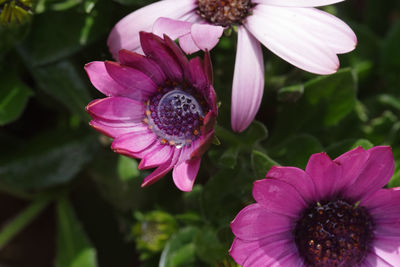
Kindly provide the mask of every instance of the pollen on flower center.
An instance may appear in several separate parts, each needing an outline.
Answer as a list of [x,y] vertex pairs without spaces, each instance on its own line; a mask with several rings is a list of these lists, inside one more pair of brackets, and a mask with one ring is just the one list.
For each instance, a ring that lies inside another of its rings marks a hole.
[[242,22],[251,12],[252,7],[255,6],[251,2],[251,0],[197,0],[198,7],[197,12],[201,17],[212,24],[227,27],[231,26],[235,24],[242,24]]
[[172,145],[179,148],[184,146],[189,145],[201,135],[200,127],[204,116],[204,112],[206,108],[204,100],[198,95],[194,95],[194,90],[188,89],[183,89],[179,87],[168,87],[160,90],[160,92],[154,96],[147,102],[145,122],[149,125],[149,127],[160,139],[162,143]]
[[319,202],[309,206],[302,214],[296,225],[294,233],[296,245],[307,266],[324,267],[332,267],[341,266],[345,267],[358,266],[363,260],[368,253],[369,247],[373,237],[373,232],[374,224],[371,217],[365,208],[350,204],[351,202],[339,199],[339,200]]

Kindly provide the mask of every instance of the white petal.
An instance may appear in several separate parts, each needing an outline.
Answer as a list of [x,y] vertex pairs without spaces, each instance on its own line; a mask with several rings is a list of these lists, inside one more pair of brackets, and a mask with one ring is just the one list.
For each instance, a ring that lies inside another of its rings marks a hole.
[[282,6],[303,7],[311,7],[324,6],[344,1],[345,0],[254,0],[251,2],[262,4],[271,5]]

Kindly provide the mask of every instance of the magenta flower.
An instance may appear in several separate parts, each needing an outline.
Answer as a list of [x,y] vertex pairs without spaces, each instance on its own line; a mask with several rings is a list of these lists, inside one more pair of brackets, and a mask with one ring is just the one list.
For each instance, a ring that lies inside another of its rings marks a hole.
[[305,171],[294,167],[273,167],[266,175],[267,179],[256,181],[253,188],[253,196],[257,203],[244,207],[230,225],[235,236],[230,253],[237,263],[245,267],[288,266],[293,267],[312,266],[331,267],[335,266],[358,267],[396,267],[400,265],[400,188],[382,189],[390,179],[394,170],[393,156],[390,147],[375,147],[367,151],[359,147],[344,154],[332,161],[325,153],[314,154],[310,158]]
[[201,156],[211,143],[214,136],[214,125],[217,114],[216,97],[212,84],[212,70],[210,58],[207,52],[204,63],[199,57],[194,58],[189,61],[176,44],[167,35],[162,39],[151,33],[140,32],[140,40],[145,56],[125,50],[119,52],[119,63],[113,62],[92,62],[84,66],[93,85],[108,97],[92,101],[86,108],[93,119],[90,124],[95,129],[113,138],[112,149],[116,152],[129,156],[142,159],[139,165],[139,169],[157,168],[145,178],[142,186],[152,184],[173,169],[172,175],[175,184],[182,192],[191,190],[201,162]]
[[[246,129],[254,118],[260,106],[262,98],[264,85],[264,65],[260,42],[273,52],[288,62],[302,69],[313,73],[325,75],[336,72],[339,67],[339,62],[337,54],[345,53],[354,49],[357,41],[354,33],[346,24],[329,13],[313,8],[343,1],[343,0],[173,0],[163,0],[147,6],[128,15],[116,24],[109,36],[108,43],[110,50],[115,57],[121,48],[136,51],[140,49],[138,32],[142,30],[158,32],[166,32],[179,39],[182,47],[188,52],[194,52],[196,48],[209,49],[215,45],[222,33],[222,28],[228,28],[232,26],[238,26],[238,40],[232,92],[231,122],[233,130],[240,132]],[[158,23],[152,28],[155,21],[161,17],[182,20],[175,23]],[[185,24],[181,21],[190,22]]]

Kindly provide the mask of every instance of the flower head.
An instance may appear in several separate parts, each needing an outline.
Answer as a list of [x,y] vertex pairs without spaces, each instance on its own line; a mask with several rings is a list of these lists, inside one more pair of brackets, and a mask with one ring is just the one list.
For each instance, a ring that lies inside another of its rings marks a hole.
[[197,57],[189,61],[177,45],[166,35],[163,39],[153,34],[141,32],[140,39],[145,56],[125,50],[119,52],[119,63],[113,62],[92,62],[84,66],[93,85],[108,97],[92,101],[86,108],[93,119],[90,123],[92,127],[114,139],[112,149],[117,152],[128,156],[142,159],[139,165],[139,169],[157,168],[144,180],[142,187],[151,184],[173,169],[173,179],[177,187],[185,192],[191,190],[199,168],[202,155],[211,143],[214,135],[214,125],[217,114],[216,97],[212,84],[212,70],[210,58],[207,52],[204,61]]
[[[116,58],[118,51],[122,48],[135,51],[140,49],[138,32],[142,30],[151,31],[158,34],[167,33],[174,39],[179,39],[182,48],[188,53],[192,53],[200,49],[209,50],[215,46],[224,29],[237,25],[238,31],[238,41],[232,92],[231,122],[233,130],[240,132],[246,129],[254,118],[261,104],[264,86],[264,63],[260,43],[288,62],[300,68],[313,73],[325,75],[336,72],[339,67],[339,62],[337,54],[346,53],[353,50],[357,42],[355,34],[344,22],[330,14],[313,7],[328,5],[344,0],[181,0],[163,0],[147,6],[130,14],[117,23],[107,39],[110,50]],[[168,18],[157,21],[161,17]]]
[[393,156],[390,147],[375,147],[367,151],[359,147],[344,154],[332,161],[325,153],[314,154],[310,158],[305,171],[294,167],[273,167],[267,174],[265,179],[254,182],[253,196],[257,203],[247,206],[236,216],[231,225],[235,239],[229,252],[237,263],[245,267],[254,266],[322,266],[326,267],[337,266],[367,267],[374,266],[400,266],[400,190],[396,188],[392,189],[381,189],[390,179],[394,170]]

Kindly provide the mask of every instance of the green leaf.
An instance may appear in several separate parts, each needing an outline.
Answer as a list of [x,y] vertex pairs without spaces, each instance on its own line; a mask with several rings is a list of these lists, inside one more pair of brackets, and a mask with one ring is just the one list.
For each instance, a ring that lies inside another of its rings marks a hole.
[[199,232],[199,229],[194,227],[187,227],[182,229],[171,238],[165,247],[160,258],[159,267],[184,267],[195,266],[196,258],[196,248],[194,243],[194,239]]
[[223,260],[227,253],[228,248],[223,245],[218,238],[217,233],[211,227],[206,227],[200,230],[196,236],[195,240],[196,250],[196,255],[203,261],[213,266],[219,261]]
[[390,30],[390,31],[387,37],[384,41],[382,49],[382,58],[383,74],[388,81],[389,85],[395,87],[393,88],[398,89],[398,85],[400,80],[398,73],[400,72],[400,50],[398,49],[398,45],[400,42],[400,22],[396,22]]
[[267,155],[259,151],[255,150],[254,149],[251,158],[251,160],[252,166],[255,172],[256,176],[257,177],[261,179],[264,178],[269,169],[273,166],[279,166],[279,163],[278,163],[272,159]]
[[326,152],[330,155],[331,158],[335,158],[348,151],[360,146],[367,150],[373,147],[375,145],[366,139],[346,139],[348,140],[343,140],[337,143],[334,143],[330,145],[330,146],[326,148]]
[[56,208],[57,214],[57,231],[58,235],[57,242],[57,246],[56,267],[93,267],[97,266],[96,253],[95,249],[90,244],[80,224],[77,219],[72,207],[69,201],[65,197],[61,197],[57,202]]
[[138,164],[136,160],[125,156],[119,156],[117,169],[118,173],[119,176],[121,180],[125,181],[136,178],[140,176],[140,172],[138,169]]
[[97,146],[96,140],[92,136],[85,135],[80,132],[76,135],[67,135],[60,131],[56,131],[41,135],[37,138],[25,143],[21,144],[21,148],[11,152],[4,151],[5,155],[0,158],[0,181],[5,184],[16,188],[25,189],[39,189],[37,188],[52,186],[67,182],[72,179],[91,158]]
[[304,91],[304,85],[294,85],[292,86],[284,87],[279,90],[278,93],[278,100],[284,102],[297,102],[299,98],[303,95]]
[[17,76],[13,73],[5,73],[0,75],[1,86],[0,93],[0,126],[10,123],[18,119],[24,110],[29,97],[33,94],[32,90],[19,80]]

